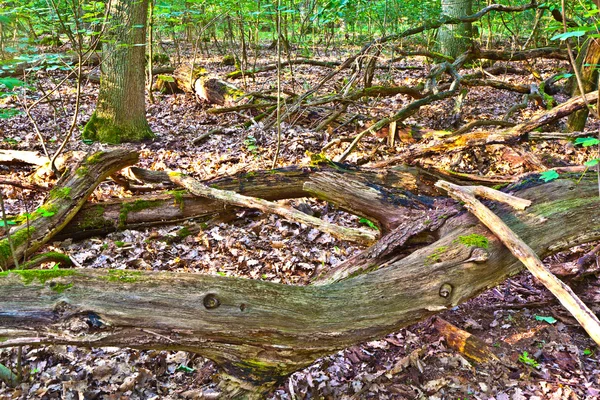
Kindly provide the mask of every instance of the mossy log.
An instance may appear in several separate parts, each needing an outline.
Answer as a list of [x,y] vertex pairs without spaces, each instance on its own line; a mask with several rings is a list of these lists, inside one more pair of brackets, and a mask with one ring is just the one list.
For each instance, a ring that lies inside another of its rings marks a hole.
[[[350,212],[354,212],[381,223],[384,228],[394,225],[393,221],[388,221],[387,217],[394,218],[392,214],[381,211],[393,206],[372,207],[373,203],[359,211],[340,196],[332,196],[330,192],[323,195],[304,190],[304,184],[320,173],[333,174],[338,182],[368,182],[371,186],[371,193],[379,191],[400,196],[397,201],[404,199],[408,205],[408,196],[420,202],[413,204],[415,208],[426,209],[424,203],[431,202],[430,198],[439,194],[429,173],[414,168],[406,167],[390,169],[385,171],[353,168],[335,163],[333,167],[324,166],[304,167],[288,167],[279,169],[238,174],[237,176],[215,179],[204,182],[206,185],[223,190],[231,190],[244,195],[270,200],[278,200],[312,196],[334,202],[337,206]],[[94,203],[86,203],[61,232],[57,234],[56,239],[61,240],[68,238],[80,239],[96,235],[102,235],[121,229],[139,229],[160,224],[172,223],[193,218],[202,218],[230,212],[232,208],[219,201],[193,196],[181,190],[174,190],[164,194],[136,196],[130,198]],[[132,168],[135,172],[135,176],[153,183],[170,182],[167,173]],[[393,199],[382,195],[380,199]]]
[[[34,271],[12,271],[0,273],[0,289],[3,301],[0,313],[0,347],[24,344],[70,344],[86,346],[118,346],[193,351],[216,361],[227,375],[244,381],[244,387],[252,392],[238,393],[237,398],[264,398],[264,394],[285,376],[323,356],[357,343],[379,337],[461,303],[521,270],[521,265],[500,242],[470,214],[462,213],[448,219],[435,233],[437,240],[403,258],[386,263],[385,267],[322,286],[289,286],[262,281],[195,274],[81,269]],[[600,217],[596,214],[600,205],[595,178],[590,175],[577,184],[568,177],[544,184],[534,178],[510,188],[515,195],[532,201],[533,205],[525,211],[514,212],[501,204],[493,210],[541,257],[577,244],[600,239]],[[381,260],[373,258],[372,265],[381,266]],[[473,258],[474,251],[482,254]]]
[[123,150],[117,150],[109,152],[100,152],[83,159],[76,167],[63,176],[55,188],[51,190],[45,203],[27,216],[23,216],[19,219],[20,225],[12,231],[10,236],[14,249],[14,253],[11,252],[8,238],[0,239],[0,265],[7,267],[13,265],[15,257],[19,261],[24,255],[33,253],[46,243],[67,224],[83,205],[96,186],[107,177],[119,170],[136,162],[138,158],[138,154]]

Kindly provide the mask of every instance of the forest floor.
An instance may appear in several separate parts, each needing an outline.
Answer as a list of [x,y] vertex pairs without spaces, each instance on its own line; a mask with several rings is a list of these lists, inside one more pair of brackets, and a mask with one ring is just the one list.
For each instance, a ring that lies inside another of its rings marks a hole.
[[[449,347],[429,319],[380,339],[358,345],[322,359],[289,377],[272,395],[273,399],[562,399],[600,399],[600,361],[597,347],[545,288],[524,272],[439,316],[482,339],[499,358],[499,363],[476,364]],[[250,210],[240,210],[232,221],[213,220],[190,236],[176,235],[183,226],[198,227],[193,220],[176,226],[156,227],[142,231],[126,230],[87,240],[54,242],[45,247],[66,253],[85,268],[109,268],[179,271],[244,277],[297,285],[307,284],[317,268],[328,268],[363,250],[359,245],[343,242],[306,226]],[[175,399],[218,398],[215,364],[191,353],[110,348],[88,349],[70,346],[25,346],[22,350],[23,384],[12,390],[0,383],[0,399],[34,398],[91,399]],[[213,115],[205,113],[210,106],[187,94],[155,94],[156,102],[147,106],[148,121],[157,139],[130,147],[141,151],[139,166],[156,170],[180,171],[201,179],[271,168],[276,146],[276,134],[257,123],[246,130],[234,126],[247,120],[244,114]],[[547,167],[583,164],[591,154],[565,141],[540,141],[512,146],[494,145],[422,160],[424,166],[444,166],[458,172],[492,176],[517,176],[534,170],[525,153],[531,153]],[[314,122],[298,121],[294,124],[284,123],[279,166],[309,164],[308,152],[317,153],[334,137],[353,137],[362,127],[349,125],[338,131],[315,132]],[[58,147],[74,107],[74,85],[64,86],[57,100],[37,106],[33,115],[51,151]],[[512,105],[521,101],[521,94],[487,88],[470,88],[462,109],[462,120],[500,119]],[[0,121],[1,149],[41,150],[32,122],[23,115]],[[346,162],[362,164],[392,157],[408,144],[401,140],[391,149],[383,139],[375,135],[364,138]],[[432,67],[419,58],[411,58],[376,76],[378,83],[415,85]],[[455,100],[449,99],[424,107],[404,123],[430,130],[446,129]],[[7,214],[14,215],[35,209],[44,200],[44,192],[3,185]],[[301,199],[284,202],[340,225],[360,226],[359,218],[315,200]],[[356,102],[349,110],[377,119],[390,114],[411,101],[406,95]],[[284,74],[284,88],[300,94],[327,71],[315,66],[295,66],[293,74]],[[571,285],[595,312],[600,311],[600,278],[593,274]],[[83,126],[93,111],[99,85],[90,83],[84,86],[79,124]],[[595,245],[590,244],[547,258],[546,263],[567,268]],[[112,181],[103,182],[92,195],[92,201],[132,196]],[[30,166],[0,165],[0,178],[25,182],[34,169]],[[247,91],[263,90],[275,83],[273,70],[247,80]],[[536,60],[535,65],[544,78],[567,66],[561,62]],[[218,77],[235,68],[222,66],[219,58],[207,59],[205,67]],[[0,349],[0,364],[16,366],[18,348]],[[90,151],[102,146],[83,144],[78,136],[70,142],[70,150]],[[532,104],[512,117],[514,122],[526,120],[539,109]],[[500,78],[515,83],[530,83],[530,76],[505,74]],[[218,125],[225,129],[194,145],[193,140]],[[65,76],[58,70],[39,80],[44,86]],[[347,142],[327,149],[327,156],[332,159],[343,152]],[[594,130],[599,122],[590,120],[587,128]],[[554,97],[561,102],[569,97],[561,93]],[[335,81],[324,90],[335,91]],[[340,54],[330,54],[331,59],[342,59]],[[407,65],[416,69],[399,69]],[[520,69],[521,63],[510,63]]]

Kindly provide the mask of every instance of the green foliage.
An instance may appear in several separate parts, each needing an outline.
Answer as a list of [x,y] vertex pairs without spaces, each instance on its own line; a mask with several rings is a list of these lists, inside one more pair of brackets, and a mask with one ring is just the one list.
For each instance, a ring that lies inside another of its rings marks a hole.
[[520,355],[518,360],[522,363],[529,366],[536,368],[538,368],[540,365],[536,360],[530,357],[527,351],[522,351],[524,352]]
[[577,145],[581,145],[584,147],[588,147],[600,144],[600,140],[596,138],[590,137],[586,137],[584,138],[576,138],[574,142]]
[[367,226],[371,228],[372,229],[379,230],[378,226],[367,218],[360,218],[359,223]]
[[550,316],[540,316],[536,315],[535,318],[537,321],[541,321],[545,322],[549,324],[553,324],[557,322],[558,321],[554,318]]
[[558,178],[559,176],[559,174],[554,170],[549,170],[541,173],[540,174],[540,179],[544,181],[545,182],[549,182],[554,180]]

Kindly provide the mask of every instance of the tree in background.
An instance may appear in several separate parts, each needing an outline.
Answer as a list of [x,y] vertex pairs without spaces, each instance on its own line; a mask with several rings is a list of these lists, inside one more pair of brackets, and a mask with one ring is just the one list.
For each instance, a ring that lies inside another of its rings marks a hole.
[[83,133],[84,139],[116,144],[123,142],[134,142],[154,137],[149,127],[146,119],[145,104],[145,41],[148,4],[148,0],[113,0],[111,7],[111,27],[107,34],[107,40],[103,45],[103,53],[106,55],[101,66],[101,84],[96,109],[90,120],[85,127]]
[[[454,58],[467,50],[471,44],[472,40],[472,28],[471,23],[464,23],[453,25],[450,24],[441,26],[438,31],[438,39],[441,53]],[[472,14],[472,0],[442,0],[441,4],[442,8],[442,14],[452,17],[460,17]]]

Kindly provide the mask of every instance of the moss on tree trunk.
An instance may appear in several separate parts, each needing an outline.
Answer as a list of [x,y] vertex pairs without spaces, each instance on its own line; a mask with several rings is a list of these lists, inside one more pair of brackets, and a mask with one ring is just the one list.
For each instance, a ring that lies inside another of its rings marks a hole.
[[113,144],[118,144],[124,142],[134,142],[154,137],[147,123],[145,108],[145,95],[144,56],[145,32],[148,0],[117,0],[112,2],[111,13],[113,21],[111,28],[107,33],[110,39],[104,45],[106,57],[101,65],[101,83],[96,110],[85,127],[82,135],[84,139]]

